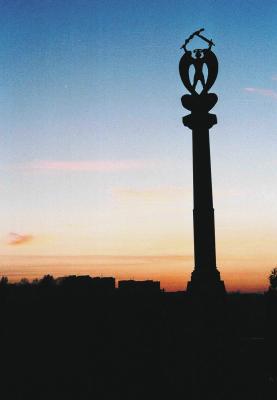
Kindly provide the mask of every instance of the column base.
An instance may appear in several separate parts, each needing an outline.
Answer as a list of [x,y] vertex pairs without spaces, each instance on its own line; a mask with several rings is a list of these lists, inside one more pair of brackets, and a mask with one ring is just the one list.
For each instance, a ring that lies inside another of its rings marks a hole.
[[217,338],[220,342],[220,338],[224,333],[226,327],[228,311],[226,300],[227,300],[224,282],[220,278],[220,273],[215,267],[211,271],[195,270],[192,272],[191,279],[187,286],[187,298],[189,306],[188,319],[192,335],[195,336],[196,343],[200,343],[205,344],[203,350],[203,351],[211,345],[213,338]]
[[220,280],[220,275],[219,270],[215,269],[211,271],[194,270],[191,275],[191,281],[188,282],[187,287],[187,293],[194,296],[205,297],[224,297],[226,293],[224,281]]

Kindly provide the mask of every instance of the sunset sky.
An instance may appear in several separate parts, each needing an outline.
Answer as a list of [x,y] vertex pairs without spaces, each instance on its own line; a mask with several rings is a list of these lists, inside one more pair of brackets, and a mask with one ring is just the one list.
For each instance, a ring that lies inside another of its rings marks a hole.
[[26,276],[32,279],[47,273],[57,275],[72,274],[111,275],[117,278],[158,279],[166,290],[183,290],[193,268],[192,183],[191,132],[182,125],[182,118],[187,112],[181,105],[180,98],[186,92],[178,73],[178,64],[182,53],[180,47],[191,33],[205,27],[204,34],[216,43],[214,50],[219,60],[219,76],[213,88],[220,100],[213,111],[217,114],[219,124],[210,131],[216,231],[217,263],[228,290],[252,291],[266,289],[268,272],[277,264],[277,64],[276,40],[277,6],[276,0],[188,0],[184,1],[124,0],[43,0],[0,0],[0,239],[1,243],[0,274],[19,279]]

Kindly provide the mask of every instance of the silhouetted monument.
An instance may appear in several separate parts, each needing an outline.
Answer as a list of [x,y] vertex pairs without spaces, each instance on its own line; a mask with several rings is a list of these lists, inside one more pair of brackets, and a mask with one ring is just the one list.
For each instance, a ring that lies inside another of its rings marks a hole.
[[[188,284],[187,289],[189,293],[204,295],[223,295],[225,292],[224,282],[220,280],[220,274],[216,266],[214,215],[212,189],[209,135],[209,129],[213,127],[217,122],[216,115],[208,113],[214,106],[218,99],[216,94],[208,92],[214,83],[216,79],[218,71],[218,64],[216,56],[211,49],[214,44],[211,40],[206,39],[201,33],[204,29],[195,32],[187,39],[182,47],[185,52],[180,61],[179,68],[181,78],[184,85],[190,93],[182,96],[182,105],[192,113],[183,118],[183,125],[192,130],[193,150],[193,182],[194,204],[193,218],[194,224],[194,244],[195,266],[191,276],[191,280]],[[208,48],[189,51],[186,47],[192,38],[198,36],[209,44]],[[194,76],[191,84],[189,73],[190,66],[194,66]],[[207,76],[205,80],[203,69],[205,63],[207,67]],[[200,84],[202,85],[201,90],[196,91]]]

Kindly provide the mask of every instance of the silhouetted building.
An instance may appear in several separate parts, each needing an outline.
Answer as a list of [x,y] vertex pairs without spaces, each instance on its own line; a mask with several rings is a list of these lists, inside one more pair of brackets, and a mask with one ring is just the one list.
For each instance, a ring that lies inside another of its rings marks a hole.
[[111,277],[91,277],[88,275],[82,275],[78,276],[74,275],[58,278],[57,279],[57,283],[64,288],[70,290],[75,291],[97,293],[104,293],[111,292],[115,290],[115,278]]
[[93,277],[91,283],[91,287],[94,291],[95,290],[107,293],[107,292],[111,292],[115,290],[115,278],[111,277]]
[[123,280],[118,282],[118,289],[121,291],[135,293],[159,293],[160,291],[160,283],[159,281],[147,280],[143,281],[129,280]]

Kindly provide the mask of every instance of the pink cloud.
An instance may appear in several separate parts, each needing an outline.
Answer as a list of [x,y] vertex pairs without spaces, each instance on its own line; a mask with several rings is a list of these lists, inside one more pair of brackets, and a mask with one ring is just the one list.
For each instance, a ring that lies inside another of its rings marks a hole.
[[28,234],[18,234],[14,232],[10,232],[8,236],[7,243],[12,246],[25,244],[33,240],[33,236]]
[[43,160],[30,163],[24,166],[24,168],[35,170],[49,170],[72,171],[104,171],[111,172],[115,171],[134,170],[147,168],[152,166],[153,162],[145,160],[126,160],[104,161],[61,161]]
[[265,89],[252,87],[249,87],[245,88],[245,91],[252,93],[255,93],[263,96],[270,97],[277,99],[277,92],[271,89]]

